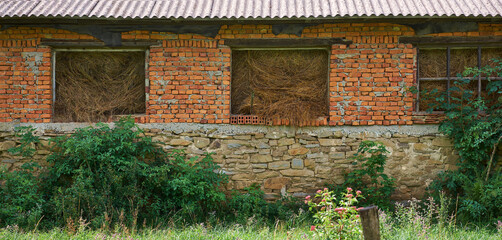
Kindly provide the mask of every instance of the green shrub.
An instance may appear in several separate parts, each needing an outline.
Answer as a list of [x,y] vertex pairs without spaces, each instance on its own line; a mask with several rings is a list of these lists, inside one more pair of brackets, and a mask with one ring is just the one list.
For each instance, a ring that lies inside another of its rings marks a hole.
[[[502,60],[494,60],[496,66],[487,66],[481,69],[471,68],[466,70],[462,75],[458,75],[461,79],[454,82],[449,92],[439,94],[436,98],[436,104],[430,106],[430,111],[435,108],[445,109],[445,119],[440,123],[439,130],[453,140],[454,146],[460,157],[457,165],[459,169],[446,171],[439,174],[437,180],[433,182],[430,189],[437,194],[440,190],[444,190],[453,198],[459,198],[458,211],[458,219],[465,221],[489,221],[494,218],[502,218],[502,191],[500,187],[502,183],[502,174],[500,170],[494,171],[498,158],[496,154],[497,147],[501,145],[502,134],[502,81],[487,81],[485,92],[480,96],[468,87],[472,80],[477,81],[478,77],[495,76],[502,77]],[[434,93],[421,92],[422,96],[431,97]],[[445,100],[450,96],[450,101]]]
[[359,146],[357,154],[355,154],[353,163],[357,168],[350,172],[345,176],[345,180],[343,184],[338,186],[334,185],[329,186],[334,190],[336,197],[342,197],[346,189],[350,187],[359,190],[363,192],[365,197],[359,199],[360,205],[365,206],[372,205],[377,205],[381,208],[385,208],[386,209],[392,206],[390,202],[390,196],[395,192],[395,187],[394,178],[390,177],[384,173],[384,169],[387,159],[386,155],[388,152],[383,144],[371,141],[362,141]]
[[0,169],[0,226],[13,225],[18,225],[22,227],[34,227],[38,221],[42,218],[42,208],[44,201],[39,194],[39,182],[33,171],[40,167],[34,163],[27,163],[22,165],[21,169],[10,172],[5,169]]

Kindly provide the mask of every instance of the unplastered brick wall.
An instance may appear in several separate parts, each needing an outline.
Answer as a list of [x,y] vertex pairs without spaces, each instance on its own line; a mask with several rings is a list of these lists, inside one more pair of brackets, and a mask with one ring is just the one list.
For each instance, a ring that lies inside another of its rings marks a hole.
[[[387,23],[340,23],[336,24],[322,24],[305,28],[301,36],[290,34],[273,34],[271,25],[222,25],[217,36],[210,38],[195,34],[177,34],[166,32],[138,31],[124,32],[121,39],[129,41],[156,40],[160,42],[150,47],[147,59],[146,114],[136,117],[137,121],[143,123],[167,123],[176,122],[199,123],[230,123],[231,50],[225,43],[225,39],[300,38],[343,38],[353,42],[349,45],[337,44],[331,46],[330,57],[329,92],[329,125],[405,125],[428,122],[423,120],[415,121],[413,109],[414,96],[405,90],[414,84],[416,65],[416,49],[412,45],[399,43],[399,36],[414,36],[414,31],[410,27]],[[52,51],[51,47],[41,45],[41,39],[85,40],[97,40],[91,36],[53,28],[15,27],[0,31],[0,122],[51,122],[52,116]],[[502,36],[502,24],[479,24],[479,32],[446,33],[436,34],[434,36]]]

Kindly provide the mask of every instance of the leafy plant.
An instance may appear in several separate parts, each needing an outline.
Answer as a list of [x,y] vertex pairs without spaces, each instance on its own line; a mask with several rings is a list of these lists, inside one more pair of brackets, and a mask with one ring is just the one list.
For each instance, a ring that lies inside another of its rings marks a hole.
[[395,190],[394,178],[390,177],[384,173],[384,168],[388,157],[385,154],[389,153],[383,144],[371,141],[362,141],[359,146],[357,154],[355,154],[353,164],[358,166],[345,176],[345,182],[339,186],[333,186],[338,196],[340,196],[346,188],[351,187],[359,189],[365,193],[365,197],[360,200],[361,205],[377,205],[381,208],[388,208],[391,206],[390,201],[390,197]]
[[31,126],[20,126],[22,127],[17,127],[14,129],[16,133],[17,138],[18,137],[21,144],[15,147],[8,149],[8,152],[15,155],[20,155],[24,157],[32,157],[36,151],[34,147],[34,145],[40,142],[39,137],[33,134],[36,129]]
[[314,212],[314,220],[316,224],[311,226],[311,229],[317,237],[324,239],[361,239],[362,231],[359,221],[358,211],[354,205],[358,202],[358,198],[361,194],[361,191],[356,191],[356,195],[353,194],[353,190],[351,188],[347,188],[343,197],[338,202],[334,195],[334,192],[324,188],[324,190],[318,190],[313,200],[310,196],[306,196],[305,203],[309,205],[310,211]]
[[0,169],[0,226],[13,225],[18,225],[24,227],[34,227],[42,217],[42,208],[44,201],[39,194],[39,189],[38,180],[34,172],[40,167],[38,164],[30,162],[22,165],[20,169],[10,172],[5,169]]
[[[435,97],[435,103],[431,105],[429,111],[435,108],[444,109],[445,119],[440,123],[439,130],[453,140],[454,146],[459,155],[458,169],[446,171],[439,174],[437,180],[431,185],[431,189],[436,192],[445,189],[453,199],[458,196],[460,202],[458,212],[460,219],[467,221],[475,220],[481,221],[502,216],[502,191],[499,187],[502,183],[502,172],[493,170],[499,160],[496,153],[502,139],[502,81],[493,81],[488,78],[485,89],[481,95],[467,87],[473,81],[477,81],[478,77],[484,77],[495,76],[502,77],[502,60],[494,60],[495,66],[487,66],[481,69],[469,68],[461,75],[461,79],[454,82],[450,90]],[[430,97],[431,93],[423,92],[422,95]]]

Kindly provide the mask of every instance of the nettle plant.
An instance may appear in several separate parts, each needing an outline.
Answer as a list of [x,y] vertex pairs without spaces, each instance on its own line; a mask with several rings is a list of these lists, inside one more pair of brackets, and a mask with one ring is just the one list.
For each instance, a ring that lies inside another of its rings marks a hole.
[[[453,81],[449,91],[440,94],[435,90],[428,92],[421,92],[421,96],[435,99],[429,107],[429,111],[436,109],[444,109],[444,117],[439,126],[439,131],[451,138],[460,157],[457,170],[451,170],[440,173],[437,180],[430,187],[436,193],[444,189],[454,198],[459,197],[458,215],[461,219],[482,221],[482,219],[502,218],[502,191],[500,187],[502,183],[502,177],[501,168],[494,169],[500,157],[497,156],[497,151],[500,147],[502,139],[502,81],[491,79],[502,77],[502,60],[493,60],[495,66],[487,66],[480,69],[476,68],[467,68],[463,74],[458,76],[461,80]],[[483,79],[484,90],[480,94],[468,86],[473,83],[478,84],[479,79]]]
[[358,197],[361,197],[361,191],[356,191],[354,196],[353,188],[347,188],[345,193],[341,199],[338,202],[333,191],[329,191],[326,187],[322,190],[318,190],[314,198],[312,200],[311,196],[306,196],[305,203],[309,205],[309,210],[314,213],[313,217],[316,224],[311,226],[311,231],[313,231],[315,236],[325,239],[361,239],[362,229],[360,225],[358,210],[354,205],[358,202]]

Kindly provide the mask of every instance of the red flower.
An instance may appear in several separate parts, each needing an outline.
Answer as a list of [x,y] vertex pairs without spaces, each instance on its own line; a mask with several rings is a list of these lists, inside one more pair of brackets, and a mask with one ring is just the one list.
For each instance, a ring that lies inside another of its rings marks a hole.
[[313,224],[310,229],[311,231],[315,231],[316,228]]

